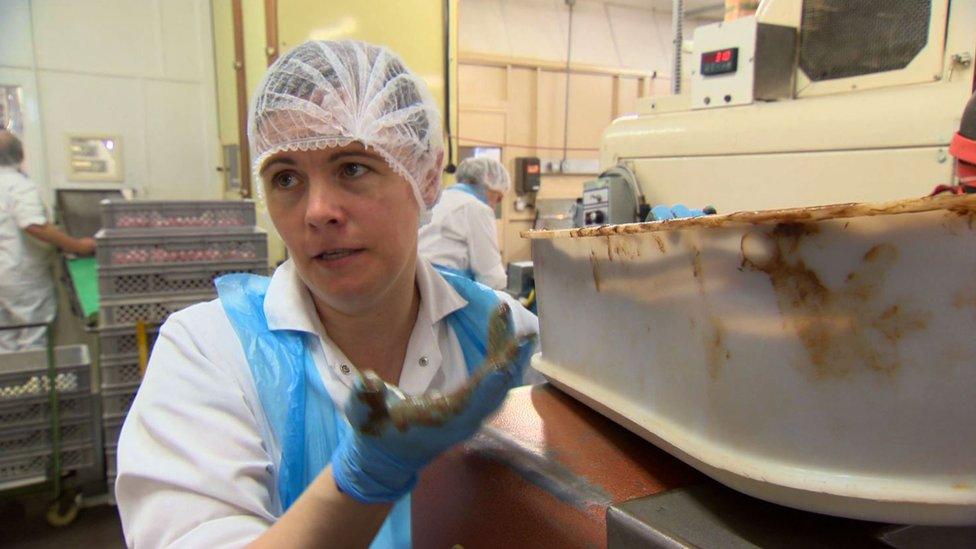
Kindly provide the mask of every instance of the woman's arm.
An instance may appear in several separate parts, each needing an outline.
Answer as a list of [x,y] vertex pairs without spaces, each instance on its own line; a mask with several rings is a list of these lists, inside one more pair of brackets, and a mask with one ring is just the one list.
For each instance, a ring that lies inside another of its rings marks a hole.
[[391,504],[364,504],[339,491],[334,480],[331,466],[323,471],[283,516],[268,530],[249,546],[253,548],[304,547],[332,546],[337,547],[368,547],[391,509]]
[[34,224],[28,226],[24,229],[26,233],[33,237],[56,247],[66,252],[73,253],[82,256],[89,256],[95,253],[96,244],[94,238],[75,238],[65,233],[52,224],[47,223],[42,225]]

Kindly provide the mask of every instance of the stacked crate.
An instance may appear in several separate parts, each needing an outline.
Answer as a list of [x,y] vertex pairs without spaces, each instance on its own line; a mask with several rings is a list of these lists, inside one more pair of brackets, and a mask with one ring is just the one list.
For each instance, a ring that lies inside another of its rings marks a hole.
[[106,465],[110,491],[116,474],[116,451],[119,432],[141,382],[136,326],[139,320],[147,324],[147,342],[151,350],[159,326],[170,314],[193,304],[213,299],[217,295],[212,281],[221,275],[234,272],[267,273],[267,235],[256,227],[254,203],[247,201],[103,201],[102,206],[102,230],[96,235],[100,301],[99,326],[102,412]]
[[[50,480],[52,465],[55,410],[51,404],[51,389],[46,350],[36,350],[6,353],[0,356],[0,489]],[[56,348],[54,353],[56,369],[54,383],[58,401],[57,410],[60,438],[60,473],[94,467],[96,446],[95,423],[92,418],[91,385],[91,363],[87,347],[81,344]]]

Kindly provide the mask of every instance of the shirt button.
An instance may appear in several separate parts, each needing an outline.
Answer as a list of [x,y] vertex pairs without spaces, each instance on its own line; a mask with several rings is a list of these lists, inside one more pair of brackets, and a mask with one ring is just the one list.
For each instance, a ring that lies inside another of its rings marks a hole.
[[342,364],[340,367],[340,371],[344,374],[349,374],[350,370],[350,367],[346,364]]
[[421,356],[418,362],[421,367],[425,367],[429,365],[429,358],[426,356]]

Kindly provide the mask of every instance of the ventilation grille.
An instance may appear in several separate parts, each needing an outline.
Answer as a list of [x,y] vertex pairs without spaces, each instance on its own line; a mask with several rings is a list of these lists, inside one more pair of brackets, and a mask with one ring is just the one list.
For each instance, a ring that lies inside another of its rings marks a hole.
[[927,44],[932,0],[805,0],[800,33],[800,67],[811,81],[820,81],[851,77],[901,69],[906,67]]

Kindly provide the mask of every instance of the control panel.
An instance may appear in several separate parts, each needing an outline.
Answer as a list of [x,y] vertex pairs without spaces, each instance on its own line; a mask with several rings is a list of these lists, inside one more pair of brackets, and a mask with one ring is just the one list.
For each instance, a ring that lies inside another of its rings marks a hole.
[[796,65],[797,30],[791,27],[760,23],[753,16],[699,27],[694,32],[694,58],[697,62],[692,70],[691,81],[692,108],[701,109],[750,104],[758,100],[772,100],[792,97]]
[[584,226],[598,226],[608,224],[632,223],[637,221],[638,203],[637,188],[630,171],[619,167],[609,169],[595,180],[584,183],[582,202]]
[[515,190],[518,195],[539,191],[541,179],[541,165],[539,157],[517,157],[515,160]]

